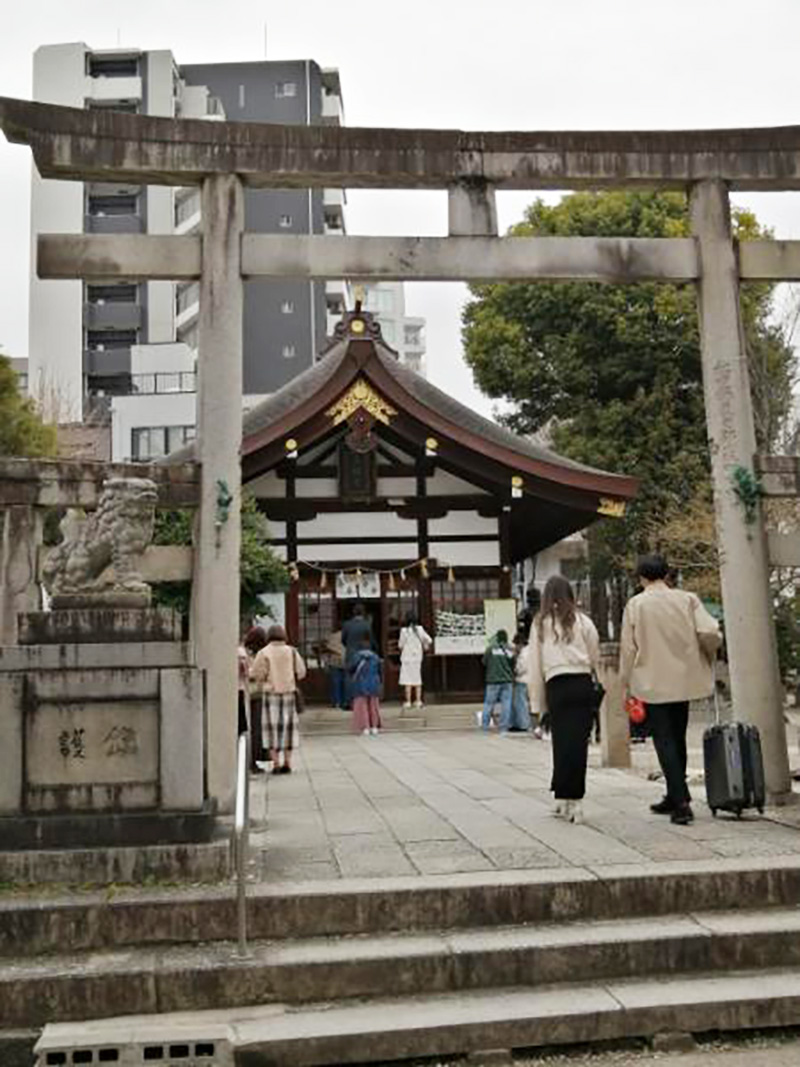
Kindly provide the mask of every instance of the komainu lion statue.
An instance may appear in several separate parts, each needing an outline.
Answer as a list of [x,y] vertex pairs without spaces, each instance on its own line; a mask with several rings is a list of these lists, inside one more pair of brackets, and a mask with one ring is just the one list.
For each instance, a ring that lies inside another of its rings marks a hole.
[[152,539],[157,492],[155,482],[142,478],[112,478],[105,481],[96,511],[84,517],[73,511],[62,520],[61,528],[64,539],[49,556],[43,568],[44,583],[54,600],[103,594],[105,598],[116,593],[139,596],[149,602],[150,588],[139,572],[138,567],[141,556]]

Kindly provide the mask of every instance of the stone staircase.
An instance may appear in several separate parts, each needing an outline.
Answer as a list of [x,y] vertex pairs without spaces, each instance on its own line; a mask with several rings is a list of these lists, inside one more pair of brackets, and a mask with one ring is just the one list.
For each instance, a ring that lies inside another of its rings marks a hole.
[[[438,704],[426,705],[421,709],[413,708],[405,711],[399,703],[384,704],[381,709],[383,728],[387,732],[427,730],[455,730],[474,729],[476,725],[476,711],[482,706],[476,702],[471,704]],[[323,706],[311,706],[303,713],[301,729],[304,734],[351,734],[351,716],[349,712]]]
[[[235,958],[235,902],[230,888],[6,899],[0,905],[0,1064],[31,1067],[33,1041],[48,1023],[41,1064],[118,1062],[111,1055],[122,1034],[147,1033],[148,1061],[171,1064],[170,1047],[227,1047],[231,1058],[211,1060],[253,1067],[374,1062],[501,1048],[518,1048],[651,1035],[663,1030],[705,1031],[800,1024],[800,861],[753,866],[720,860],[709,864],[565,871],[525,871],[253,888],[250,900],[251,958]],[[174,1046],[175,1034],[192,1037],[187,1045]],[[72,1059],[75,1049],[92,1058]]]

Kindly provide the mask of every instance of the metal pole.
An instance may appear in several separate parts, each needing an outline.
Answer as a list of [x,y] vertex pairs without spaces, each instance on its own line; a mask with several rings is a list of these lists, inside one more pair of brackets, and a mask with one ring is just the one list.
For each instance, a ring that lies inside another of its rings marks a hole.
[[237,958],[246,958],[250,956],[247,945],[246,884],[247,861],[249,840],[249,820],[248,733],[244,733],[239,736],[238,745],[237,774],[234,831],[234,850],[237,884],[237,913],[238,945],[236,954]]

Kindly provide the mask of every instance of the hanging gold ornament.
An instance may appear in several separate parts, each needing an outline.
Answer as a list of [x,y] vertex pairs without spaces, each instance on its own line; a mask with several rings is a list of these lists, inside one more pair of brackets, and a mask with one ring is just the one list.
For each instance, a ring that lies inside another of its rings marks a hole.
[[429,577],[427,565],[427,561],[424,557],[420,562],[420,574],[423,579],[427,579]]
[[448,567],[447,578],[448,583],[453,584],[455,583],[455,578],[454,571],[452,566]]
[[394,574],[393,572],[389,572],[388,583],[388,591],[392,592],[396,591],[396,584]]

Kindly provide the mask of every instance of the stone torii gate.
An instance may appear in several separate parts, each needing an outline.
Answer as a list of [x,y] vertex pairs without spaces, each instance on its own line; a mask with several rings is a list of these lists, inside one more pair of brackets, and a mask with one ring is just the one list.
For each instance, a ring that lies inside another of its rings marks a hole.
[[[768,789],[775,798],[790,792],[790,779],[769,589],[769,562],[762,524],[748,525],[732,484],[733,470],[755,468],[755,441],[746,358],[739,309],[739,281],[800,279],[800,242],[758,241],[737,245],[731,235],[729,190],[800,190],[800,128],[673,132],[511,133],[308,127],[178,120],[79,110],[0,97],[0,124],[8,140],[29,145],[42,178],[202,187],[202,236],[43,235],[39,237],[37,267],[40,278],[200,280],[197,453],[202,484],[194,570],[193,634],[199,664],[207,669],[209,720],[207,730],[209,793],[229,810],[234,782],[235,643],[238,618],[239,492],[228,510],[219,501],[225,486],[238,490],[241,429],[243,280],[249,276],[412,280],[694,282],[699,294],[703,374],[735,716],[757,723],[762,733]],[[243,188],[438,188],[449,192],[449,238],[409,238],[258,235],[243,232]],[[690,195],[692,239],[541,238],[497,237],[495,189],[624,188],[680,189]]]

